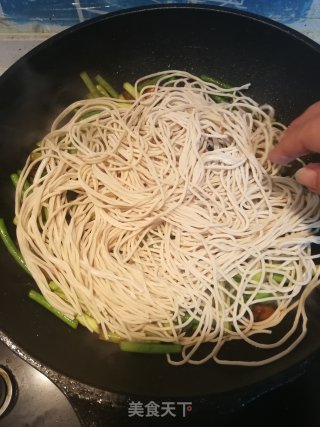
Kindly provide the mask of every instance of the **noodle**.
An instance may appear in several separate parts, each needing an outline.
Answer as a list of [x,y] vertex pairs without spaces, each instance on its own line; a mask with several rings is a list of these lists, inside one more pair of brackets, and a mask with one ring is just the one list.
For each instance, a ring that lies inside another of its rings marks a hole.
[[[145,77],[136,82],[137,99],[132,101],[103,98],[76,101],[59,115],[37,150],[39,157],[34,160],[29,158],[21,174],[16,193],[17,237],[22,254],[41,292],[52,305],[71,318],[84,312],[93,317],[100,326],[106,340],[111,332],[126,340],[173,342],[183,344],[183,350],[179,361],[168,356],[169,362],[176,365],[186,363],[199,364],[211,359],[223,364],[259,365],[273,361],[291,351],[305,336],[307,321],[305,306],[306,298],[319,283],[320,271],[311,252],[311,243],[320,243],[317,233],[320,227],[319,196],[307,191],[292,178],[280,176],[279,168],[268,160],[268,152],[285,127],[274,121],[271,106],[261,106],[242,93],[249,85],[225,90],[183,71],[168,71]],[[278,348],[278,352],[261,360],[225,360],[218,355],[225,342],[241,340],[263,351]],[[272,342],[263,342],[263,336],[272,334],[272,328],[281,323],[288,313],[294,314],[290,329]],[[255,321],[254,310],[257,302],[276,307],[267,319]],[[145,87],[138,95],[138,86],[141,81],[154,76],[160,77],[157,84]],[[202,343],[212,343],[208,353],[198,357],[197,350]],[[31,187],[23,194],[23,185],[33,170],[34,176]],[[52,292],[49,286],[50,281],[57,283],[64,297]],[[217,103],[211,97],[222,96],[226,102]]]

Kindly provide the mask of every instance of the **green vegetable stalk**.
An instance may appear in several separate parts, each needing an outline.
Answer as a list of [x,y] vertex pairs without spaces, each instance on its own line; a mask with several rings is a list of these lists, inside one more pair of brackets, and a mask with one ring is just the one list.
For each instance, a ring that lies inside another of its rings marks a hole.
[[19,175],[16,173],[12,173],[10,176],[10,178],[15,188],[16,186],[17,188],[17,186],[19,179]]
[[[203,81],[214,84],[224,89],[229,89],[233,87],[227,83],[221,81],[215,78],[205,75],[201,75],[200,77]],[[226,102],[230,102],[230,98],[227,96],[214,95],[210,95],[213,100],[218,103]]]
[[94,318],[86,314],[81,314],[83,315],[79,315],[75,318],[78,320],[81,325],[94,332],[98,334],[100,333],[100,327],[99,325]]
[[113,98],[117,98],[119,97],[119,93],[102,77],[103,76],[98,75],[95,78],[95,79],[102,88]]
[[87,87],[89,91],[89,92],[92,96],[93,97],[99,97],[100,95],[95,85],[89,76],[87,72],[84,71],[80,73],[80,76],[84,83]]
[[[12,173],[10,176],[10,178],[15,188],[16,186],[17,188],[18,181],[19,179],[21,174],[21,170],[18,170],[17,173]],[[23,188],[22,195],[30,186],[30,182],[29,184],[28,180],[25,180]]]
[[119,345],[122,351],[140,353],[157,354],[176,353],[180,353],[182,348],[180,344],[162,343],[151,343],[141,342],[125,341],[121,341]]
[[105,97],[109,97],[109,94],[107,92],[101,85],[98,84],[97,83],[96,88],[100,95]]
[[214,78],[210,76],[205,75],[201,75],[200,77],[203,81],[214,84],[220,87],[225,89],[229,89],[233,87],[229,84],[218,79]]
[[135,99],[136,98],[136,94],[135,89],[131,83],[127,82],[126,81],[123,85],[123,87],[126,91],[127,92]]
[[0,236],[2,240],[9,252],[21,267],[29,274],[31,273],[28,269],[24,259],[21,253],[11,238],[7,229],[3,218],[0,218]]
[[57,317],[64,322],[74,329],[76,329],[78,325],[78,320],[74,319],[71,319],[63,314],[63,313],[56,309],[39,293],[33,290],[29,291],[29,298],[35,301],[48,310]]

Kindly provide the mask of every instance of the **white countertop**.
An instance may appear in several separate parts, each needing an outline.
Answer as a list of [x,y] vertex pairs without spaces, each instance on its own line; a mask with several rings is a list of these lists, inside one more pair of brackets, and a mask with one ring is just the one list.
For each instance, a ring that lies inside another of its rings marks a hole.
[[0,33],[0,75],[10,66],[25,54],[40,43],[47,39],[53,35],[52,33],[33,34],[25,33]]

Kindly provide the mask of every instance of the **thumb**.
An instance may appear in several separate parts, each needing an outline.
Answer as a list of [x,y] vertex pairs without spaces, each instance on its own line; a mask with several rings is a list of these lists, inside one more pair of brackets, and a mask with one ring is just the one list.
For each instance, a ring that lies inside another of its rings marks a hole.
[[312,191],[320,194],[320,164],[315,163],[311,163],[298,170],[295,175],[296,180],[301,184],[307,187]]

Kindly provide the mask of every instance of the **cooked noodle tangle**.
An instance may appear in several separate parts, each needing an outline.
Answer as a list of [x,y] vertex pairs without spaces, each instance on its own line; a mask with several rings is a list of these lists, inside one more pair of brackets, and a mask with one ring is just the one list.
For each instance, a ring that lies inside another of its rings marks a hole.
[[[17,237],[22,254],[41,292],[52,305],[70,317],[86,312],[98,322],[105,337],[112,331],[126,340],[176,342],[184,345],[180,360],[167,358],[173,364],[193,363],[198,364],[210,359],[226,364],[258,365],[270,362],[286,354],[299,343],[306,333],[305,299],[319,283],[319,270],[311,253],[311,243],[319,243],[320,239],[316,234],[320,226],[319,196],[307,191],[292,178],[280,176],[278,167],[269,162],[267,155],[274,142],[278,140],[284,127],[273,120],[273,109],[269,106],[260,106],[242,92],[249,85],[224,90],[184,71],[159,72],[160,79],[154,87],[145,87],[134,101],[127,102],[106,98],[77,101],[61,113],[37,150],[41,156],[33,161],[29,158],[22,172],[16,194]],[[261,348],[260,360],[223,360],[218,353],[229,340],[244,340],[250,345]],[[253,310],[259,297],[259,303],[272,302],[277,308],[266,320],[254,321]],[[293,315],[290,328],[280,338],[264,340],[290,311]],[[49,288],[49,281],[56,282],[66,297],[61,298]],[[33,184],[22,196],[23,183],[34,172]],[[205,342],[211,343],[205,355],[195,352]],[[211,95],[225,96],[228,102],[216,103]],[[270,356],[267,350],[280,347]],[[186,332],[192,321],[195,327]]]

